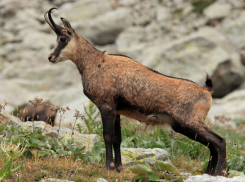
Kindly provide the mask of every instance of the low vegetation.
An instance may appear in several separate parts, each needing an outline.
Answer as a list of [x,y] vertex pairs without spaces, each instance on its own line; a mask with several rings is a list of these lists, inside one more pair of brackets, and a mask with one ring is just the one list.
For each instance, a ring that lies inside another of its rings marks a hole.
[[[85,151],[81,143],[76,143],[73,138],[66,140],[61,137],[55,138],[51,136],[43,136],[41,130],[26,131],[21,128],[12,127],[12,125],[0,126],[1,147],[0,152],[1,156],[0,161],[0,181],[37,181],[47,178],[53,178],[66,179],[76,181],[95,181],[99,178],[104,178],[110,181],[163,181],[161,180],[181,182],[184,177],[179,176],[180,172],[188,172],[192,174],[202,174],[207,166],[209,157],[209,150],[204,146],[182,135],[173,132],[169,129],[164,129],[161,127],[148,127],[128,118],[122,118],[122,135],[123,139],[121,147],[146,148],[162,148],[168,151],[170,155],[169,160],[171,163],[167,162],[157,161],[155,165],[151,165],[147,163],[136,163],[132,166],[126,167],[120,174],[115,171],[106,171],[102,166],[105,162],[105,153],[104,142],[102,137],[95,144],[91,151]],[[227,168],[230,178],[240,172],[245,172],[245,128],[244,126],[245,120],[235,121],[238,127],[237,130],[227,127],[216,127],[209,125],[219,134],[225,137],[227,145]],[[79,132],[86,134],[95,133],[102,136],[102,127],[101,122],[96,123],[99,115],[94,105],[91,103],[86,108],[84,117],[78,110],[74,115],[75,119],[80,118],[85,119],[86,129],[79,125],[76,126]],[[4,110],[8,102],[0,105],[0,111]],[[222,123],[226,118],[218,119]]]

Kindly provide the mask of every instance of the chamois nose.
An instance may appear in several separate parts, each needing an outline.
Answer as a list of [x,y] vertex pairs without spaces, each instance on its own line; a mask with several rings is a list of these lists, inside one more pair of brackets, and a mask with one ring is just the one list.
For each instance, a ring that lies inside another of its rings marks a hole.
[[48,59],[50,61],[52,56],[49,56]]

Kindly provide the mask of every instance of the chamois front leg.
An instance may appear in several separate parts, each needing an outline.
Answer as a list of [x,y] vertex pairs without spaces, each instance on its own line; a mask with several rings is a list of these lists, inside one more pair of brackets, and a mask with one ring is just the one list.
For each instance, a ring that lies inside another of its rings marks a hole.
[[122,139],[121,138],[121,132],[120,119],[120,115],[116,115],[115,123],[114,128],[113,145],[115,156],[115,167],[118,172],[120,172],[122,169],[121,154],[120,147]]
[[102,119],[103,127],[103,136],[105,144],[106,152],[106,161],[105,168],[108,169],[115,169],[115,166],[113,160],[112,147],[114,130],[115,116],[115,110],[108,106],[104,106],[99,108],[100,110],[101,115]]

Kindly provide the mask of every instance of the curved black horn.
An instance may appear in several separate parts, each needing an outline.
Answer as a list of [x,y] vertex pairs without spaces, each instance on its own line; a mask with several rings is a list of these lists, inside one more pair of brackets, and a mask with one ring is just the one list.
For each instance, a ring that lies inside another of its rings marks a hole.
[[[56,33],[56,34],[60,34],[60,31],[56,24],[54,22],[51,16],[51,13],[53,9],[57,9],[58,10],[57,8],[51,8],[50,10],[46,12],[44,16],[45,18],[45,19],[50,26]],[[48,14],[48,19],[46,15]]]

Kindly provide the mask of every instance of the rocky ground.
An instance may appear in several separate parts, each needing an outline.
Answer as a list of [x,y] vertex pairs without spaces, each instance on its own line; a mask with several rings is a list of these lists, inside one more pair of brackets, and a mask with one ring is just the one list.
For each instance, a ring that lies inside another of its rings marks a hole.
[[69,61],[54,65],[48,62],[47,56],[56,42],[56,36],[44,19],[43,14],[52,7],[57,7],[59,11],[54,11],[53,16],[56,23],[62,25],[59,17],[64,17],[69,20],[75,30],[99,49],[108,53],[124,54],[147,66],[167,75],[190,79],[204,86],[206,71],[214,81],[214,101],[209,116],[211,120],[217,115],[224,115],[238,119],[245,118],[244,106],[245,92],[244,88],[245,58],[245,4],[243,0],[220,0],[214,1],[210,0],[211,4],[207,6],[203,1],[187,0],[79,0],[68,1],[62,0],[43,1],[20,0],[0,0],[0,101],[8,100],[10,106],[9,111],[17,106],[27,102],[35,96],[39,96],[45,100],[57,105],[65,106],[69,105],[72,110],[65,117],[65,122],[72,122],[72,116],[75,109],[83,111],[83,103],[87,103],[88,99],[84,95],[80,76],[75,66]]

